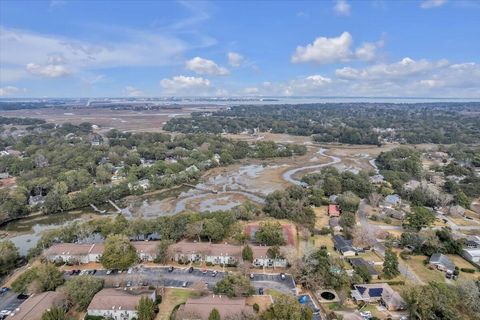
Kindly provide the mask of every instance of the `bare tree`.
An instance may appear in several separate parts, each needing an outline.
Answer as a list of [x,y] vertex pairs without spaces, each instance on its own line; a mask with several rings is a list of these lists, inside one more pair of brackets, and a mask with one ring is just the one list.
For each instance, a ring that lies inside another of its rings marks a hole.
[[376,229],[373,227],[361,225],[357,225],[354,229],[352,234],[353,238],[353,246],[361,248],[371,247],[375,245],[376,239]]
[[373,193],[369,195],[368,199],[369,203],[372,207],[378,207],[378,206],[380,202],[383,198],[381,194],[374,192]]

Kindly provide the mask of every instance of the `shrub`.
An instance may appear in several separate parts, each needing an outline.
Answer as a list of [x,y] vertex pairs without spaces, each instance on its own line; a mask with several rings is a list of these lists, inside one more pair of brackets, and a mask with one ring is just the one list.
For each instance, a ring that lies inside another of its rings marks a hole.
[[462,268],[460,269],[462,272],[469,273],[475,273],[475,269],[471,268]]
[[260,308],[258,304],[256,302],[253,306],[253,310],[257,313],[259,312]]
[[370,219],[373,221],[378,221],[378,216],[374,214],[370,216]]

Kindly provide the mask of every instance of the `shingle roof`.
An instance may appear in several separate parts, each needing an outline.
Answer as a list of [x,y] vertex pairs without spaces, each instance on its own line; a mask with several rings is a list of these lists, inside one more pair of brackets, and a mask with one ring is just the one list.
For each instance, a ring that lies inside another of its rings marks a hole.
[[208,319],[211,312],[214,308],[218,310],[222,320],[230,316],[242,313],[243,312],[248,313],[252,312],[251,308],[247,307],[245,298],[229,298],[225,296],[218,296],[214,295],[200,298],[192,299],[188,299],[183,309],[185,313],[197,315],[201,319]]
[[448,269],[449,270],[455,270],[455,266],[454,264],[446,255],[438,253],[434,253],[430,258],[429,262],[432,264],[441,265]]
[[379,275],[379,273],[375,268],[362,258],[354,258],[356,259],[351,259],[349,260],[352,265],[352,266],[357,267],[365,266],[367,269],[370,275],[374,276],[375,275]]
[[346,240],[343,236],[339,235],[334,235],[333,239],[334,243],[336,249],[341,251],[342,252],[351,251],[355,251],[352,245],[352,241],[350,240]]
[[107,289],[103,289],[96,294],[93,298],[88,307],[88,310],[131,310],[135,310],[142,296],[151,297],[154,291],[151,290],[144,290],[140,291],[130,290],[114,289],[111,288]]
[[65,298],[63,294],[59,292],[48,291],[39,294],[35,294],[30,297],[22,303],[19,307],[19,311],[15,313],[15,315],[8,318],[10,320],[40,320],[43,314],[46,310],[51,308],[55,306],[60,306],[65,302]]

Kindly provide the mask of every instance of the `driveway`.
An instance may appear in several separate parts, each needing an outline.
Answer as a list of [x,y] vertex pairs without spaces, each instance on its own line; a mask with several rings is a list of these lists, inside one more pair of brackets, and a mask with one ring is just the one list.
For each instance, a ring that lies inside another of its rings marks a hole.
[[[171,272],[168,271],[168,267],[137,267],[129,274],[125,272],[107,275],[105,270],[98,270],[93,276],[105,279],[105,287],[125,287],[129,281],[131,286],[139,286],[146,285],[170,287],[192,287],[195,283],[205,284],[211,291],[217,282],[224,278],[226,272],[220,272],[220,270],[214,278],[211,269],[204,273],[202,269],[194,268],[193,272],[188,272],[188,267],[176,268]],[[284,280],[281,279],[279,274],[267,274],[255,273],[251,283],[255,288],[272,289],[287,294],[295,294],[295,283],[292,277],[286,274]],[[66,273],[65,278],[75,277]]]

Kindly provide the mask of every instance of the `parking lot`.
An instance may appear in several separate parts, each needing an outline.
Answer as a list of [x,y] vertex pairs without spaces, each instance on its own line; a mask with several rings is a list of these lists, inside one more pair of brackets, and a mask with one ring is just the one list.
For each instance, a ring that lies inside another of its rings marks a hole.
[[[219,281],[225,276],[225,273],[220,271],[213,277],[213,270],[207,270],[195,268],[190,273],[188,267],[180,268],[175,268],[170,272],[167,267],[156,267],[148,268],[138,267],[131,270],[131,272],[124,271],[120,273],[116,272],[108,275],[106,270],[98,270],[93,276],[105,279],[105,287],[124,287],[147,286],[182,287],[191,287],[199,283],[206,285],[211,290],[215,285]],[[258,290],[259,288],[276,290],[288,294],[295,294],[295,284],[293,278],[289,275],[285,275],[283,280],[279,274],[270,274],[254,273],[250,283]],[[67,271],[66,278],[77,276],[75,275],[70,275]]]
[[[15,311],[15,309],[19,307],[21,303],[22,303],[26,300],[24,299],[19,299],[17,298],[18,294],[10,290],[10,291],[0,294],[0,312],[3,311],[7,311],[11,312]],[[1,320],[1,315],[0,318]]]

